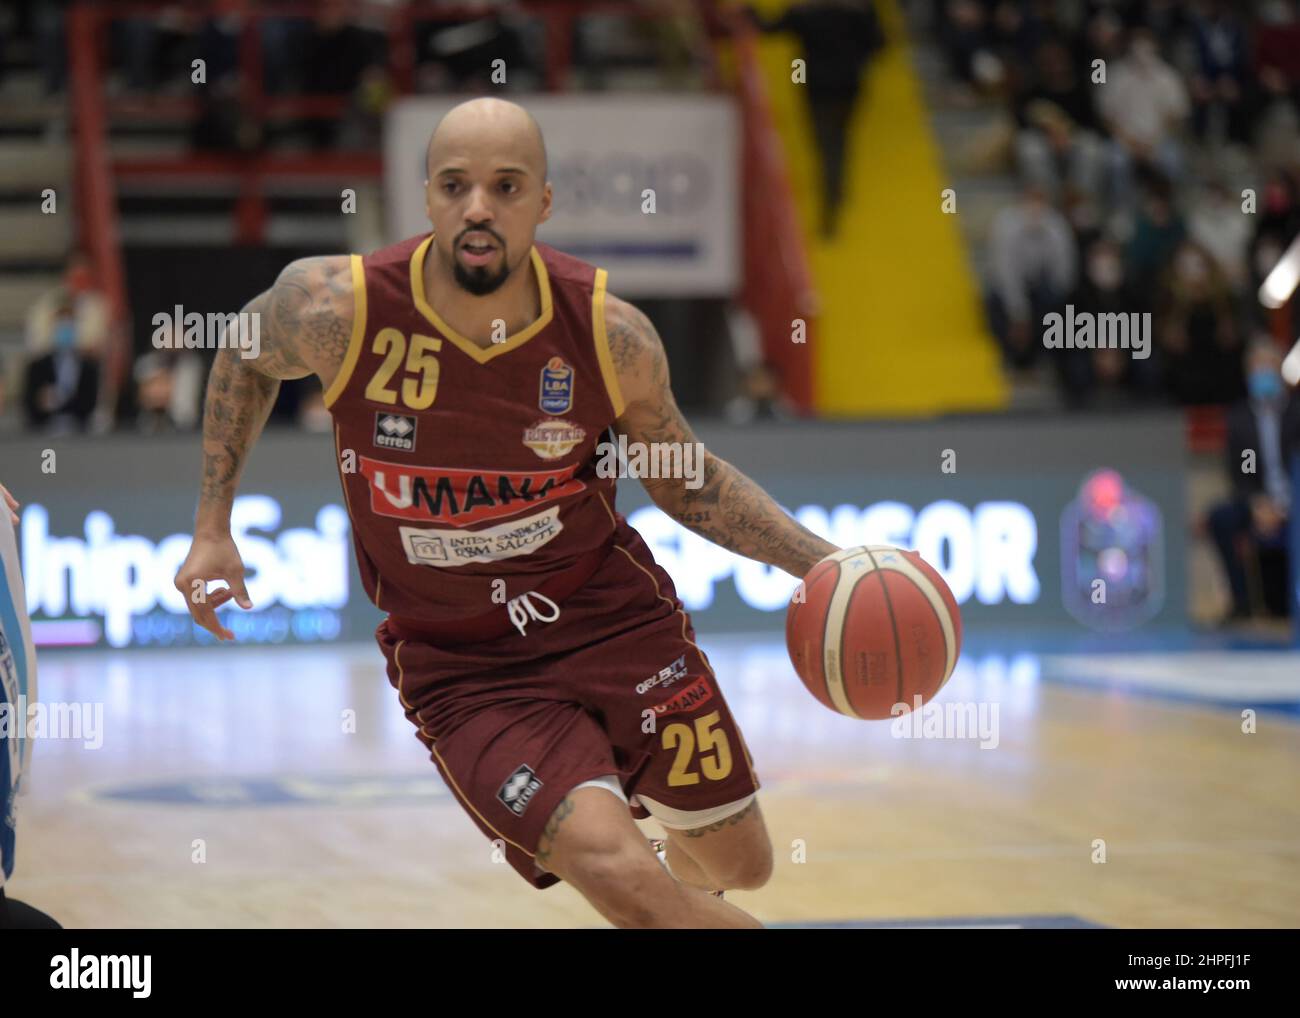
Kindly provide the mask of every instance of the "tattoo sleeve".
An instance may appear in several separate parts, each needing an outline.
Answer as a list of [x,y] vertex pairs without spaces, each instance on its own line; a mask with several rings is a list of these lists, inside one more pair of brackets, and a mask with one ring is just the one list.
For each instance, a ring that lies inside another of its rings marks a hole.
[[247,357],[235,343],[217,351],[207,385],[203,429],[203,470],[196,529],[226,530],[242,467],[252,446],[262,430],[279,391],[280,381],[337,369],[345,353],[350,331],[351,297],[350,281],[341,279],[347,258],[305,258],[286,267],[270,290],[253,299],[242,311],[258,316],[259,347],[257,357]]
[[[642,483],[657,505],[682,525],[737,554],[776,566],[800,578],[821,558],[838,550],[791,518],[762,488],[732,465],[704,449],[702,485],[689,489],[681,478],[642,478]],[[616,425],[631,442],[693,444],[699,443],[677,406],[671,390],[667,360],[662,342],[644,313],[629,304],[611,297],[607,303],[607,333],[612,357],[627,406]]]

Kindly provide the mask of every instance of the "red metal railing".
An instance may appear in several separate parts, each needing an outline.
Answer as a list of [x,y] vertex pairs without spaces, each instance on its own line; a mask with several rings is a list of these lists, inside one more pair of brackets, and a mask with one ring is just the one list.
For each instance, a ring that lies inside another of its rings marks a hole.
[[73,184],[76,197],[78,246],[90,259],[98,288],[106,295],[109,307],[109,333],[104,356],[104,406],[110,406],[129,364],[129,344],[126,325],[127,304],[118,228],[116,196],[112,178],[105,128],[106,120],[101,89],[103,76],[96,36],[97,18],[92,7],[78,5],[70,10],[67,26],[70,57],[69,88],[75,126],[74,143],[75,162]]
[[[758,62],[755,30],[741,17],[725,17],[724,22],[732,43],[737,76],[736,91],[741,106],[743,129],[743,161],[744,280],[741,300],[759,324],[765,359],[779,370],[783,390],[803,415],[811,415],[815,409],[812,345],[815,339],[816,294],[780,140],[774,128],[770,106]],[[804,323],[803,342],[794,342],[796,319]]]

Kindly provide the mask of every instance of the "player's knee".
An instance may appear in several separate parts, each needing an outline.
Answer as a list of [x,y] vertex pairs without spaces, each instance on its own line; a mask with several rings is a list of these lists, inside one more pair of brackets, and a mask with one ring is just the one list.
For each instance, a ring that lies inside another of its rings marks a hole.
[[762,847],[729,858],[710,869],[710,875],[720,885],[720,889],[733,890],[755,890],[765,885],[771,878],[774,865],[772,847],[766,842]]
[[593,905],[620,928],[651,928],[664,924],[664,910],[678,891],[672,879],[642,844],[629,845],[588,853],[571,863],[573,874],[570,882],[579,888]]

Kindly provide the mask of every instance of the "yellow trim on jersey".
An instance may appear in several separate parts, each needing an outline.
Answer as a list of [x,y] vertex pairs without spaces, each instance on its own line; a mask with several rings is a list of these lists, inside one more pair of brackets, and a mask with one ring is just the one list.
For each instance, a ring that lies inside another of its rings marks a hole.
[[410,261],[410,282],[412,297],[417,310],[446,338],[480,364],[520,346],[549,324],[553,316],[552,296],[548,273],[540,253],[534,245],[530,250],[531,259],[537,278],[541,302],[541,313],[535,321],[519,332],[487,348],[483,348],[450,328],[447,324],[427,302],[424,289],[423,266],[427,251],[434,238],[432,233],[414,251]]
[[607,270],[599,267],[596,271],[592,300],[592,310],[593,330],[598,360],[609,397],[613,406],[615,418],[621,417],[625,409],[625,405],[609,346],[605,316],[605,301],[607,281]]
[[359,359],[365,334],[367,309],[364,270],[361,255],[350,255],[354,305],[352,330],[344,360],[337,374],[324,395],[324,404],[327,409],[340,397],[348,382]]

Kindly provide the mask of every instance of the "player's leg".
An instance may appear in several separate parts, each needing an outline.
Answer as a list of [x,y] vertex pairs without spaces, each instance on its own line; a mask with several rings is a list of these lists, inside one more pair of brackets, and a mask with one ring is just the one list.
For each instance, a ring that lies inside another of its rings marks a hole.
[[568,794],[547,819],[537,848],[536,862],[575,887],[610,922],[619,928],[761,928],[761,924],[738,908],[697,888],[677,881],[661,866],[642,833],[630,817],[626,802],[603,788],[582,787]]
[[673,837],[671,832],[666,831],[664,842],[664,857],[671,874],[680,881],[703,890],[713,891],[725,889],[714,884],[709,876],[687,852],[682,845],[682,839]]
[[556,694],[562,668],[523,681],[490,673],[453,674],[454,656],[427,644],[397,641],[382,624],[376,636],[389,662],[389,676],[447,784],[472,820],[518,873],[537,889],[568,879],[610,920],[621,926],[706,927],[758,927],[751,917],[703,892],[678,883],[661,865],[631,818],[614,753],[605,732],[586,708],[567,699],[545,699]]
[[704,816],[694,817],[688,812],[669,809],[641,795],[641,802],[664,827],[667,834],[666,858],[672,874],[695,885],[718,890],[752,890],[764,886],[772,875],[773,855],[770,839],[756,797],[728,811],[701,811]]

